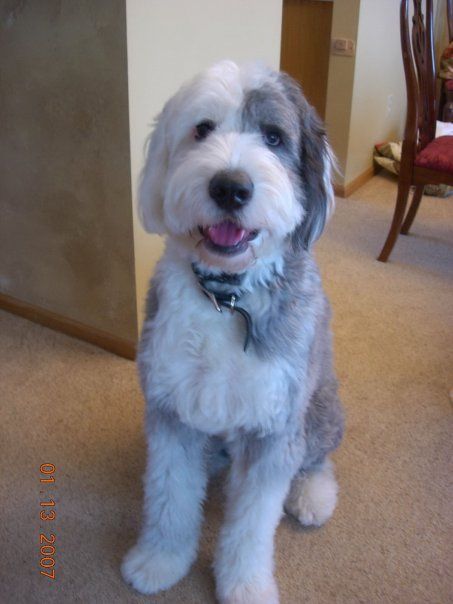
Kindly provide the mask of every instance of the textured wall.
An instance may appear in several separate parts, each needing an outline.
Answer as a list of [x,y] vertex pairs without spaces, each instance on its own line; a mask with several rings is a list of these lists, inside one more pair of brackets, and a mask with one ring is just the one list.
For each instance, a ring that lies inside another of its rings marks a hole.
[[68,0],[0,1],[0,291],[124,338],[136,339],[136,315],[130,171],[125,6],[123,0],[72,1]]

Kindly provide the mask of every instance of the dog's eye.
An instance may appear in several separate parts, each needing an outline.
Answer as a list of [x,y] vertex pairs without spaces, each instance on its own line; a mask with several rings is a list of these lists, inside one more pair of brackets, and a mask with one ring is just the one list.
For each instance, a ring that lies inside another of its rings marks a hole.
[[268,129],[263,132],[263,136],[266,143],[270,146],[276,147],[280,145],[282,143],[282,139],[281,135],[279,131],[274,129]]
[[205,139],[211,131],[215,130],[215,123],[210,120],[204,120],[198,124],[195,128],[195,139],[199,141]]

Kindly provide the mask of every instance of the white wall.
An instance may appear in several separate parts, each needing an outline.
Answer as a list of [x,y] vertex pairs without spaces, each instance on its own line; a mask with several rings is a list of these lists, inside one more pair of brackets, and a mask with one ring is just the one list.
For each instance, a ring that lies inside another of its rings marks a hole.
[[394,0],[361,0],[359,18],[354,82],[351,111],[349,140],[345,173],[345,183],[350,182],[372,166],[373,145],[380,142],[400,140],[403,134],[406,109],[406,92],[401,50],[399,16],[399,3]]
[[[344,178],[347,160],[355,67],[355,57],[343,56],[330,54],[329,66],[325,121],[329,138],[339,163],[340,173],[336,179],[339,184],[344,184]],[[331,38],[346,38],[357,40],[360,4],[360,0],[335,0],[332,17]]]
[[[135,207],[138,177],[144,160],[143,147],[153,119],[159,112],[167,98],[176,91],[183,81],[217,60],[228,58],[241,62],[256,59],[263,60],[277,69],[280,61],[280,43],[282,16],[282,0],[126,0],[127,18],[127,37],[129,88],[129,106],[132,190]],[[134,236],[137,310],[140,326],[142,322],[144,300],[149,278],[162,250],[162,239],[147,234],[141,229],[134,206]]]
[[[360,8],[358,12],[357,43],[353,79],[344,78],[347,90],[353,82],[349,121],[348,125],[338,114],[336,99],[339,93],[343,99],[347,99],[347,91],[340,86],[336,60],[332,55],[329,74],[329,90],[328,105],[332,108],[328,117],[336,119],[333,125],[334,143],[338,138],[339,155],[344,175],[343,184],[348,185],[372,166],[372,156],[374,144],[381,142],[402,140],[406,114],[406,91],[400,40],[400,2],[393,0],[360,0]],[[434,0],[435,30],[436,49],[444,48],[446,44],[446,0]],[[341,3],[347,3],[351,6],[358,0],[337,0],[334,6],[334,22],[336,13],[341,7]],[[410,15],[412,15],[412,3],[410,3]],[[347,58],[339,57],[346,63]]]
[[[406,107],[405,84],[401,53],[399,23],[399,2],[395,0],[335,0],[332,23],[332,37],[346,37],[356,41],[356,57],[330,55],[326,115],[326,125],[331,142],[339,161],[341,173],[337,179],[338,184],[346,187],[355,179],[371,168],[373,147],[378,142],[400,139],[403,131]],[[387,103],[391,95],[390,111]]]

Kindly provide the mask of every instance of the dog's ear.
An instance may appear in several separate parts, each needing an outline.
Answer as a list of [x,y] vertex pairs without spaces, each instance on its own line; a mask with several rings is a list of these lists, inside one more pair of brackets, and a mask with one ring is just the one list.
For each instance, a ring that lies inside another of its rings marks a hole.
[[154,128],[147,140],[146,160],[141,173],[138,195],[138,212],[143,228],[150,233],[163,234],[165,230],[163,210],[164,186],[168,163],[168,150],[166,126],[168,110],[168,104],[164,108],[160,115],[156,118]]
[[300,167],[300,175],[304,199],[304,204],[305,215],[303,221],[296,230],[293,236],[293,243],[296,248],[309,249],[320,236],[329,217],[333,210],[335,198],[332,183],[332,170],[335,165],[334,155],[328,143],[325,131],[321,121],[313,108],[309,107],[307,102],[301,114]]

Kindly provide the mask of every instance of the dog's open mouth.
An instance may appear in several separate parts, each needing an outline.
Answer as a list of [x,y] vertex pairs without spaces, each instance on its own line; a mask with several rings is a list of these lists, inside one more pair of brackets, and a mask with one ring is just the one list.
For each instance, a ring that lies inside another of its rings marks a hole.
[[243,253],[247,250],[249,244],[258,234],[258,230],[248,230],[237,224],[231,221],[225,221],[208,227],[199,227],[199,231],[203,237],[203,244],[210,250],[219,254],[231,256]]

